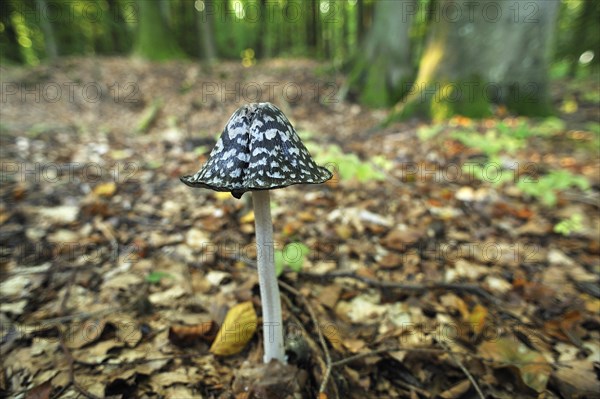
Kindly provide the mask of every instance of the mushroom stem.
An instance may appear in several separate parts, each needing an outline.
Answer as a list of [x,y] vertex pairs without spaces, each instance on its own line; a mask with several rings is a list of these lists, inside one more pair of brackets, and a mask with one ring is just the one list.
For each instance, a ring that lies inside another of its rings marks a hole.
[[263,322],[264,362],[268,363],[271,359],[276,359],[283,363],[286,363],[283,342],[283,330],[280,295],[275,268],[274,257],[273,227],[270,208],[270,196],[268,190],[252,191],[254,209],[257,252],[257,261],[262,309]]

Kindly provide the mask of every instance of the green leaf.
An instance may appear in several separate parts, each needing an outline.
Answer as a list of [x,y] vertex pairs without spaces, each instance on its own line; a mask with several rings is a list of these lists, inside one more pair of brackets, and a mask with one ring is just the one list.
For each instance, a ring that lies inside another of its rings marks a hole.
[[282,254],[284,258],[284,261],[293,271],[297,272],[301,271],[306,256],[309,254],[310,250],[307,246],[301,243],[292,243],[287,245],[286,246]]
[[289,267],[292,271],[298,272],[302,270],[306,256],[310,253],[310,249],[305,245],[301,243],[290,243],[282,250],[276,250],[274,255],[275,261],[275,269],[277,276],[281,275],[285,267]]
[[579,232],[583,230],[583,215],[576,213],[571,216],[570,218],[562,220],[554,226],[554,232],[567,236],[571,234],[571,233],[575,233]]
[[283,254],[281,250],[276,250],[274,254],[275,266],[276,276],[280,276],[284,269],[285,265]]
[[174,277],[170,274],[166,272],[158,271],[154,271],[152,272],[146,276],[146,281],[151,284],[157,284],[164,278],[172,278]]

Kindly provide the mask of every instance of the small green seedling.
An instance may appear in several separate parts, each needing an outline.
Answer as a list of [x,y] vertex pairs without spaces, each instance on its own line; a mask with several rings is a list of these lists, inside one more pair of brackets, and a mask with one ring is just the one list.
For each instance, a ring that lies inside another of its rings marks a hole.
[[285,268],[287,267],[296,272],[301,271],[306,257],[310,253],[310,249],[305,245],[301,243],[292,243],[285,246],[283,250],[275,250],[275,268],[277,276],[281,275]]
[[173,278],[173,276],[169,273],[161,271],[153,271],[146,276],[146,281],[151,284],[158,284],[164,278]]
[[583,215],[578,213],[573,215],[566,219],[562,220],[554,226],[554,232],[555,232],[564,236],[568,236],[574,233],[580,233],[583,229]]
[[521,180],[517,183],[517,187],[524,193],[540,200],[545,205],[551,207],[555,206],[557,202],[557,193],[572,187],[576,187],[584,191],[589,190],[590,186],[589,181],[583,176],[579,175],[575,175],[566,170],[554,170],[546,175],[534,181]]

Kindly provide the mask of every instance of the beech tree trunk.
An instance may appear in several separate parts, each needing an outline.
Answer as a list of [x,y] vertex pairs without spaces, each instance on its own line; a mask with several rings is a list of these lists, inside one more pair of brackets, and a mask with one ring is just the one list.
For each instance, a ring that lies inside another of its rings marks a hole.
[[212,0],[205,0],[205,9],[198,13],[198,32],[201,44],[201,58],[209,62],[214,62],[217,58],[213,24],[212,16],[213,12],[208,12],[213,9],[212,7]]
[[410,39],[409,34],[412,21],[412,13],[406,11],[415,5],[415,0],[401,0],[397,1],[380,1],[375,3],[374,21],[362,45],[363,50],[357,57],[349,81],[349,90],[358,92],[360,102],[366,105],[374,107],[386,107],[394,104],[403,96],[406,84],[412,77],[413,69],[410,62],[411,58]]
[[144,58],[151,60],[165,60],[179,58],[183,58],[184,54],[177,44],[161,11],[160,3],[143,0],[138,0],[139,19],[138,24],[135,47],[135,53]]
[[44,43],[47,57],[51,60],[56,59],[58,55],[58,49],[57,44],[55,39],[54,30],[50,21],[47,17],[49,8],[46,0],[36,0],[36,5],[39,12],[43,15],[40,19],[40,26],[43,32],[44,36]]
[[407,97],[396,106],[392,117],[412,115],[416,113],[439,120],[458,114],[470,117],[483,117],[491,114],[491,104],[504,104],[510,111],[523,115],[546,115],[551,113],[548,91],[548,69],[550,48],[559,2],[555,0],[499,1],[495,0],[439,0],[435,9],[429,38],[421,60],[418,75]]

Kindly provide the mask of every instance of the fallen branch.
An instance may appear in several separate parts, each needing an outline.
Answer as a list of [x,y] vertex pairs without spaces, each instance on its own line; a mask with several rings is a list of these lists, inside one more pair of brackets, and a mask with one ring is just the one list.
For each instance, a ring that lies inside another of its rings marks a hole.
[[370,286],[380,288],[394,289],[417,292],[424,292],[434,290],[446,290],[464,292],[470,293],[498,306],[502,305],[502,301],[492,295],[479,286],[474,284],[458,283],[432,282],[420,284],[412,284],[392,282],[376,280],[368,277],[358,275],[353,272],[339,271],[341,272],[334,272],[321,274],[306,272],[298,272],[299,276],[315,280],[332,280],[336,278],[351,278],[362,282]]

